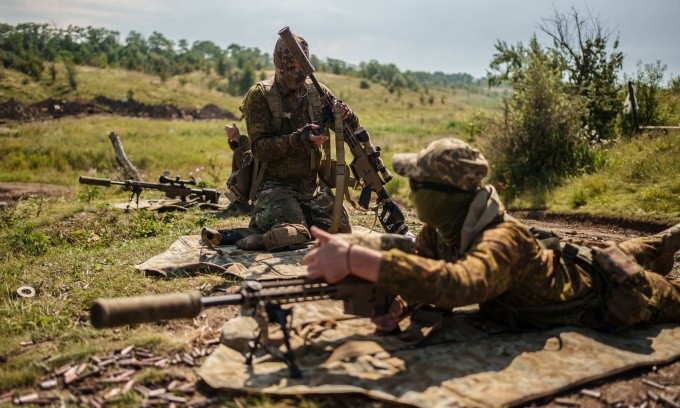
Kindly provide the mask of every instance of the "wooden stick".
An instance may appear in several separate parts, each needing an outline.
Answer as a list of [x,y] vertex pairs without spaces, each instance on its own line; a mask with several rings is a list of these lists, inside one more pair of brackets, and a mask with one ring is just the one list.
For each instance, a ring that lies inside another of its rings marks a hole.
[[119,137],[116,132],[111,132],[109,136],[115,152],[117,161],[123,168],[126,178],[137,181],[143,181],[138,171],[128,158],[126,155]]

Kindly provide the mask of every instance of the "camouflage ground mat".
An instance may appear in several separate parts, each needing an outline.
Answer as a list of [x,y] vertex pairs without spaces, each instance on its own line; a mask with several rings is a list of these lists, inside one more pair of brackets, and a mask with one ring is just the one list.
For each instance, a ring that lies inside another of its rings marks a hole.
[[[149,276],[166,277],[179,277],[192,275],[198,272],[208,272],[232,275],[239,278],[259,280],[280,279],[293,279],[307,276],[306,268],[300,264],[301,257],[308,251],[307,247],[289,251],[281,251],[273,253],[245,251],[240,250],[234,246],[219,246],[212,250],[205,246],[199,235],[181,236],[170,246],[168,250],[134,267]],[[354,227],[354,234],[363,234],[374,233],[366,228]]]
[[[374,327],[368,319],[352,318],[341,315],[341,302],[319,301],[294,305],[292,342],[297,362],[303,372],[303,379],[291,379],[286,364],[262,350],[251,367],[244,364],[244,349],[226,337],[228,322],[224,325],[223,344],[218,347],[199,370],[200,377],[210,386],[218,390],[239,391],[279,395],[362,394],[375,399],[419,407],[469,407],[512,406],[550,395],[593,380],[603,378],[637,367],[669,362],[680,356],[680,327],[665,325],[632,329],[613,334],[606,334],[574,327],[515,334],[482,320],[474,308],[461,309],[447,316],[432,312],[419,312],[401,323],[404,330],[399,336],[377,336],[373,334]],[[281,337],[280,331],[272,329],[270,346],[276,353],[276,346]]]

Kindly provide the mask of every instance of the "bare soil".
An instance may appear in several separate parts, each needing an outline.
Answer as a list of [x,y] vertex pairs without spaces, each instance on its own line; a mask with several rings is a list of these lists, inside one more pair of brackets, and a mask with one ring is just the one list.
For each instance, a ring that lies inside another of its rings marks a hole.
[[192,120],[207,119],[227,119],[234,120],[238,119],[231,111],[224,110],[213,104],[209,104],[200,109],[192,108],[181,108],[171,104],[157,105],[146,104],[132,99],[113,100],[103,96],[99,96],[91,100],[77,100],[55,99],[51,98],[31,104],[25,104],[12,100],[0,103],[0,124],[4,121],[13,121],[24,122],[38,120],[54,119],[67,116],[82,116],[100,114],[112,114],[137,117],[165,119],[188,119]]
[[18,200],[33,197],[42,197],[42,198],[63,196],[69,194],[70,190],[69,188],[62,186],[48,184],[36,183],[0,182],[0,207],[9,206],[11,207],[15,205]]

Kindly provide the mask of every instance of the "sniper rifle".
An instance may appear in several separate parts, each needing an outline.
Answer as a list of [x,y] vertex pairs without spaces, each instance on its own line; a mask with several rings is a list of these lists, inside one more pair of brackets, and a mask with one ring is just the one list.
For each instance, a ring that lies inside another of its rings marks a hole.
[[[283,332],[286,351],[282,356],[288,367],[292,378],[301,378],[301,372],[296,364],[290,344],[290,336],[288,326],[288,317],[292,318],[292,308],[284,309],[280,305],[327,299],[343,300],[345,314],[367,317],[386,314],[393,300],[394,296],[378,288],[370,282],[354,277],[349,277],[335,284],[303,279],[273,282],[244,281],[238,293],[218,296],[203,297],[199,291],[195,291],[170,294],[108,299],[97,299],[92,305],[90,311],[90,320],[93,326],[98,329],[163,320],[197,317],[204,308],[229,305],[240,305],[256,318],[265,314],[269,323],[278,324]],[[261,329],[246,356],[246,363],[250,365],[262,337],[267,335]]]
[[183,201],[190,199],[198,199],[199,201],[217,204],[221,193],[220,191],[213,189],[187,187],[187,185],[196,185],[195,179],[183,180],[178,176],[174,179],[169,176],[170,172],[165,172],[159,178],[159,183],[154,183],[132,180],[119,181],[107,179],[80,176],[78,181],[82,184],[110,187],[112,185],[120,185],[126,190],[131,191],[130,202],[134,196],[138,205],[140,193],[145,189],[159,190],[165,193],[166,197],[173,199],[178,197]]

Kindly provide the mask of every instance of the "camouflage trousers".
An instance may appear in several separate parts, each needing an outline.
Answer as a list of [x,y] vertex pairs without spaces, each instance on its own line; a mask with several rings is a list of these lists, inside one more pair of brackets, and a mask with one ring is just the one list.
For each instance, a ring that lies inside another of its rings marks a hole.
[[[335,196],[329,188],[322,183],[318,183],[310,189],[310,192],[302,192],[297,189],[278,182],[265,181],[257,194],[254,206],[254,211],[250,227],[264,231],[268,231],[281,224],[290,224],[303,225],[308,228],[312,226],[316,226],[324,230],[329,230],[332,220]],[[351,232],[351,226],[347,212],[343,209],[340,220],[339,232],[347,233]]]
[[680,323],[680,276],[668,277],[673,267],[674,254],[680,248],[680,229],[674,239],[667,236],[657,235],[631,239],[620,243],[619,247],[634,257],[637,262],[644,267],[644,278],[636,288],[648,299],[649,306],[654,312],[649,316],[641,316],[637,319],[640,323],[648,321],[652,323]]

